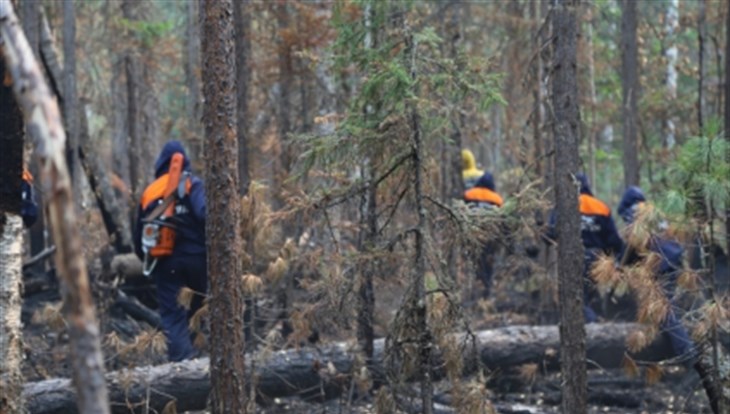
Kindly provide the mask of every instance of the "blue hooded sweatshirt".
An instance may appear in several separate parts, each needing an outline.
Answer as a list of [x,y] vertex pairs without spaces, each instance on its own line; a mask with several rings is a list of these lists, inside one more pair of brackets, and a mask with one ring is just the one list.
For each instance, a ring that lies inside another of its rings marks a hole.
[[[190,175],[191,187],[184,197],[176,202],[175,215],[167,220],[175,226],[176,232],[175,246],[171,258],[181,255],[200,254],[205,254],[206,250],[205,233],[205,222],[206,212],[204,183],[196,176]],[[182,144],[178,141],[174,140],[166,143],[155,163],[155,179],[167,174],[172,156],[176,153],[180,153],[184,156],[183,170],[190,173],[190,163]],[[137,221],[135,231],[135,240],[136,252],[139,257],[143,257],[143,252],[141,246],[141,237],[143,224],[142,219],[149,215],[159,201],[150,203],[145,207],[140,203],[138,210]],[[149,190],[150,186],[145,191]]]

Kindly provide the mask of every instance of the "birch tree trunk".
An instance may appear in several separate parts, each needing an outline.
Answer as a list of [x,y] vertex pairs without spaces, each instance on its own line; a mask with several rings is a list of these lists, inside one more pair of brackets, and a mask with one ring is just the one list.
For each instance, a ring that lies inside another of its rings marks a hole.
[[21,396],[23,379],[21,369],[23,354],[21,322],[22,250],[22,220],[18,211],[10,212],[0,208],[0,276],[0,331],[0,412],[10,414],[19,414],[23,412],[23,402]]
[[[23,166],[23,129],[22,114],[13,96],[11,87],[0,82],[0,413],[19,414],[23,412],[23,402],[21,396],[23,378],[21,368],[23,352],[22,348],[21,314],[22,257],[22,220],[20,215],[21,207],[21,173]],[[0,79],[4,79],[6,74],[5,62],[0,57]]]
[[81,413],[109,413],[108,397],[99,337],[99,332],[83,255],[66,162],[64,156],[65,135],[57,103],[51,94],[27,40],[21,30],[9,0],[0,0],[0,33],[3,43],[2,53],[13,77],[13,89],[17,100],[21,107],[28,129],[34,131],[35,148],[41,167],[41,182],[47,190],[49,216],[57,246],[56,267],[63,286],[61,290],[71,346],[70,362],[73,369],[74,382],[78,393],[77,404]]
[[206,229],[207,235],[215,235],[207,240],[208,262],[208,272],[211,290],[210,309],[210,338],[212,398],[213,413],[246,413],[244,339],[244,306],[241,281],[241,247],[239,203],[230,201],[238,199],[238,176],[236,119],[235,58],[233,16],[233,7],[230,0],[200,2],[203,14],[202,33],[203,76],[206,164],[206,198],[207,208]]
[[576,18],[579,0],[559,0],[552,11],[554,36],[553,85],[552,109],[554,114],[553,129],[556,153],[555,176],[556,227],[558,242],[558,282],[560,310],[561,366],[563,382],[562,407],[564,413],[582,414],[586,412],[587,391],[586,386],[586,335],[583,312],[583,283],[582,279],[583,259],[578,208],[578,189],[574,176],[579,166],[579,118],[577,76],[577,25]]
[[639,168],[637,136],[637,102],[639,97],[638,72],[637,23],[637,3],[632,0],[621,0],[622,14],[622,31],[621,35],[622,67],[621,71],[622,85],[623,149],[624,183],[625,187],[639,184]]

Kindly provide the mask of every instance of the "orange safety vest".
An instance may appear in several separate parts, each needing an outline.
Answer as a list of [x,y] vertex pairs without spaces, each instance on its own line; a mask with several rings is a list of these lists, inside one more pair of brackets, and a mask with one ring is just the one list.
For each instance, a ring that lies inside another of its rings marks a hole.
[[466,201],[480,202],[484,202],[492,204],[501,207],[503,204],[503,200],[501,196],[497,193],[493,191],[486,188],[478,187],[473,187],[465,192],[464,197]]
[[[141,199],[142,212],[152,209],[143,220],[144,224],[142,232],[142,244],[145,255],[154,258],[172,255],[175,243],[175,231],[173,227],[165,224],[165,220],[175,214],[175,205],[179,196],[178,191],[180,180],[183,175],[184,157],[181,153],[175,153],[171,158],[168,173],[162,175],[146,188]],[[186,177],[184,190],[186,195],[190,192],[191,180]]]

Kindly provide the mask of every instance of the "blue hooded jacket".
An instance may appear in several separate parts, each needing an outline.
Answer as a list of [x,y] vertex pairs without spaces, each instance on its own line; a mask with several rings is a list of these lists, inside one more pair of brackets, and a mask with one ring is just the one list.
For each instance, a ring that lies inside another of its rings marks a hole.
[[[172,258],[179,255],[206,254],[205,224],[206,212],[204,182],[196,176],[190,175],[191,186],[189,191],[181,200],[177,201],[174,216],[167,220],[176,227],[176,238]],[[181,153],[184,157],[183,170],[190,173],[190,163],[182,144],[178,141],[173,140],[166,143],[155,163],[155,178],[159,178],[168,172],[170,161],[174,153]],[[135,231],[135,245],[137,255],[142,259],[141,237],[143,224],[142,219],[149,215],[157,203],[152,203],[145,210],[140,202],[138,209],[137,221]]]
[[[650,251],[660,254],[661,260],[658,271],[662,275],[676,274],[682,267],[683,248],[678,242],[661,237],[655,234],[651,234],[648,247]],[[633,223],[638,205],[647,201],[643,192],[639,187],[631,186],[624,193],[620,202],[618,211],[623,220],[628,224]],[[639,259],[633,257],[629,262]]]

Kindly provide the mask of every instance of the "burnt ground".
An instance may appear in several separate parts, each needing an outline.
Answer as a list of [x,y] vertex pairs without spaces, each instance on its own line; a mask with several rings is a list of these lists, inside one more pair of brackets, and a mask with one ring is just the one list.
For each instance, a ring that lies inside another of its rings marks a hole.
[[[666,368],[654,384],[649,384],[645,378],[631,378],[621,370],[589,369],[589,413],[709,413],[707,398],[694,371],[679,367]],[[54,287],[26,296],[23,307],[24,339],[26,356],[23,371],[27,382],[57,377],[70,377],[71,373],[67,358],[69,351],[68,340],[59,311],[59,295]],[[472,328],[476,330],[515,324],[536,323],[554,323],[557,316],[555,304],[550,301],[540,301],[537,292],[544,288],[539,281],[519,273],[497,276],[494,299],[487,301],[473,295],[466,295],[465,309]],[[102,316],[103,346],[108,370],[161,363],[165,361],[164,353],[153,345],[159,338],[147,323],[135,320],[114,306],[108,306]],[[536,372],[528,375],[501,375],[497,373],[487,385],[489,398],[498,413],[560,413],[560,374]],[[374,398],[370,396],[360,397],[346,395],[338,399],[322,402],[307,402],[297,398],[277,399],[267,406],[260,406],[258,412],[269,414],[282,413],[374,413]],[[400,300],[404,287],[381,280],[376,291],[377,302],[376,331],[382,335]],[[436,412],[446,413],[453,412],[448,382],[437,383]],[[145,282],[121,287],[128,294],[138,296],[149,303],[153,287]],[[88,251],[91,273],[100,272],[99,251]],[[323,334],[320,341],[340,339],[353,335],[352,331]],[[612,311],[615,319],[625,319],[631,305],[621,305]],[[477,282],[464,281],[464,290],[470,292],[475,290]]]

